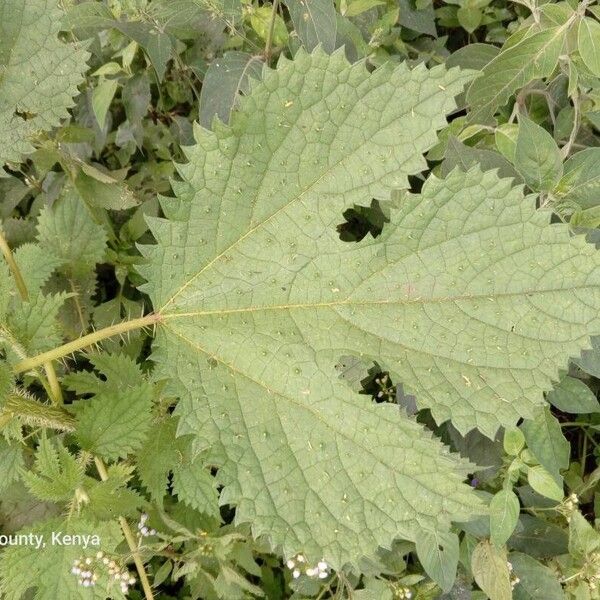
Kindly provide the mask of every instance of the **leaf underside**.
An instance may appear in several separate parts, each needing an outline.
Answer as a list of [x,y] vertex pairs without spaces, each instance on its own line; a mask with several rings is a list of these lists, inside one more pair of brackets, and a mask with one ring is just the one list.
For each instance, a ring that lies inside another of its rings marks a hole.
[[535,211],[534,200],[492,172],[453,172],[444,180],[430,178],[419,195],[405,198],[380,237],[353,244],[341,242],[335,229],[345,209],[408,187],[407,176],[427,168],[421,155],[436,143],[436,134],[471,74],[453,70],[385,66],[368,75],[363,64],[349,66],[339,51],[328,57],[318,50],[310,55],[300,52],[293,62],[284,61],[250,89],[228,126],[216,124],[214,132],[196,131],[197,145],[187,150],[189,163],[179,168],[183,181],[173,182],[177,197],[161,200],[166,219],[150,221],[158,245],[143,248],[149,262],[141,271],[149,282],[145,287],[163,318],[157,332],[154,357],[163,373],[173,378],[179,395],[180,433],[196,433],[199,448],[208,447],[225,487],[220,501],[237,505],[237,520],[252,522],[255,535],[265,534],[288,555],[298,551],[324,556],[334,566],[352,562],[399,537],[415,541],[420,530],[446,532],[450,522],[481,512],[478,500],[461,480],[472,467],[446,450],[419,425],[391,405],[374,405],[338,380],[334,367],[339,356],[353,354],[378,361],[441,422],[450,419],[462,433],[476,427],[488,435],[531,414],[567,359],[588,345],[588,332],[599,330],[600,272],[595,251],[561,225],[549,225],[549,213]]

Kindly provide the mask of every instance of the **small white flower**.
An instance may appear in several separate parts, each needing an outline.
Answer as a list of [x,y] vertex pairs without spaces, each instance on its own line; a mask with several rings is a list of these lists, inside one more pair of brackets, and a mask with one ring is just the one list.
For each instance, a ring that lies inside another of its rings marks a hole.
[[310,577],[314,577],[315,576],[319,573],[319,570],[316,568],[307,568],[306,571],[306,575]]
[[300,571],[298,569],[294,569],[292,573],[293,578],[296,579],[300,577]]
[[328,570],[329,566],[328,565],[325,561],[319,561],[317,565],[318,569],[322,571],[327,570]]
[[328,573],[326,572],[319,572],[318,578],[320,579],[324,579],[328,577]]
[[293,560],[289,559],[288,561],[287,559],[286,565],[290,570],[294,568],[296,563]]
[[296,558],[297,561],[301,563],[302,563],[306,562],[306,558],[301,554],[299,554]]

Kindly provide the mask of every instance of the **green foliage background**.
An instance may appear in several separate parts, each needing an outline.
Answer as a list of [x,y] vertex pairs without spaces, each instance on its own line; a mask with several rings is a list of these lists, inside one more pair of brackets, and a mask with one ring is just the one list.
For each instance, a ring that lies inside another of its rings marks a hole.
[[[100,535],[101,546],[10,546],[0,549],[1,598],[320,599],[600,599],[600,319],[600,259],[600,8],[596,2],[515,0],[169,0],[0,0],[0,246],[5,259],[0,267],[0,535]],[[416,301],[400,318],[384,307],[371,314],[360,305],[402,302],[430,280],[444,302],[441,323]],[[412,259],[440,237],[462,248],[474,286],[461,289],[464,265]],[[306,319],[279,298],[298,290],[291,266],[300,255],[325,283],[300,285],[303,304],[315,309]],[[224,243],[274,216],[282,219],[218,263],[218,277],[203,269],[229,252]],[[298,369],[281,370],[282,352],[272,346],[283,325],[300,333],[292,348]],[[52,363],[28,360],[98,330],[96,343],[64,348]],[[444,346],[448,329],[462,367],[430,358]],[[248,324],[251,292],[273,312]],[[465,305],[474,289],[495,310]],[[296,234],[289,226],[308,214],[320,217]],[[301,136],[313,144],[290,166]],[[226,218],[224,232],[207,215],[213,210]],[[344,169],[324,165],[332,148]],[[313,386],[301,402],[287,390]],[[252,214],[238,198],[255,192]],[[243,272],[252,289],[234,293]],[[270,250],[271,234],[291,250]],[[406,330],[420,350],[403,346]],[[324,463],[311,464],[314,443]],[[332,315],[333,303],[354,308]],[[492,244],[473,241],[475,231]],[[313,333],[328,330],[327,343]]]

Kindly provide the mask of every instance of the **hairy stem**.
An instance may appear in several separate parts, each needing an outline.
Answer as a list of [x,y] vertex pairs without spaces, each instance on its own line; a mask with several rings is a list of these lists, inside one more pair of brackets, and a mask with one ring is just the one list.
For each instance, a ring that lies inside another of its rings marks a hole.
[[265,52],[264,52],[267,65],[269,64],[272,46],[274,30],[278,7],[278,0],[273,0],[272,10],[270,19],[269,28],[267,34],[266,42],[265,47]]
[[[125,517],[119,516],[119,522],[124,535],[131,552],[145,596],[146,600],[154,600],[154,595],[140,555],[139,550],[132,531]],[[108,472],[101,458],[94,456],[94,461],[102,482],[108,480]]]
[[151,313],[143,317],[122,322],[93,332],[89,334],[51,350],[30,358],[26,358],[15,365],[12,371],[16,374],[22,373],[41,365],[47,362],[59,359],[109,338],[134,330],[155,325],[162,319],[161,315],[155,313]]
[[[29,300],[29,293],[25,281],[15,260],[12,252],[1,230],[0,231],[0,248],[12,274],[18,289],[20,295],[23,301]],[[51,362],[44,362],[43,364],[48,382],[49,395],[53,402],[58,405],[63,404],[63,397],[62,392],[55,369]]]
[[19,268],[15,260],[12,252],[1,230],[0,231],[0,248],[13,277],[20,295],[23,300],[28,300],[28,290]]

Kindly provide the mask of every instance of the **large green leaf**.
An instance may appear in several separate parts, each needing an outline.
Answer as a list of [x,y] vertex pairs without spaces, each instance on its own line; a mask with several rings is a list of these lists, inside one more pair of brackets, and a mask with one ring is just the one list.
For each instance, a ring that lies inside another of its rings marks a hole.
[[57,6],[56,0],[0,0],[0,137],[2,141],[0,148],[0,166],[7,161],[19,161],[22,155],[34,150],[29,140],[37,131],[49,129],[59,124],[60,120],[68,116],[67,109],[73,105],[73,98],[77,93],[77,87],[83,80],[88,55],[82,45],[61,43],[57,37],[60,27],[62,12]]
[[408,187],[407,175],[426,168],[421,153],[431,147],[467,76],[455,70],[383,66],[369,75],[362,64],[349,66],[339,52],[329,57],[319,52],[284,62],[246,95],[228,127],[218,123],[214,132],[196,131],[198,144],[188,150],[189,164],[180,168],[183,181],[174,183],[177,198],[162,200],[166,219],[150,221],[158,245],[144,249],[150,262],[143,270],[154,305],[161,314],[154,355],[164,375],[174,376],[180,396],[181,433],[196,433],[199,447],[209,447],[225,486],[221,501],[237,504],[237,520],[253,522],[255,534],[267,534],[287,552],[323,553],[334,566],[353,560],[398,536],[414,541],[421,530],[446,532],[449,519],[472,513],[476,502],[459,481],[467,468],[426,435],[423,429],[392,406],[374,406],[335,377],[337,357],[352,354],[379,361],[441,422],[450,418],[463,433],[477,427],[492,437],[500,426],[531,416],[567,359],[589,343],[588,334],[600,329],[599,257],[582,238],[570,238],[566,225],[549,225],[549,212],[536,212],[534,200],[492,173],[454,171],[444,180],[430,178],[419,195],[405,197],[380,237],[353,244],[341,242],[335,229],[344,210],[356,203],[388,199],[392,190]]

